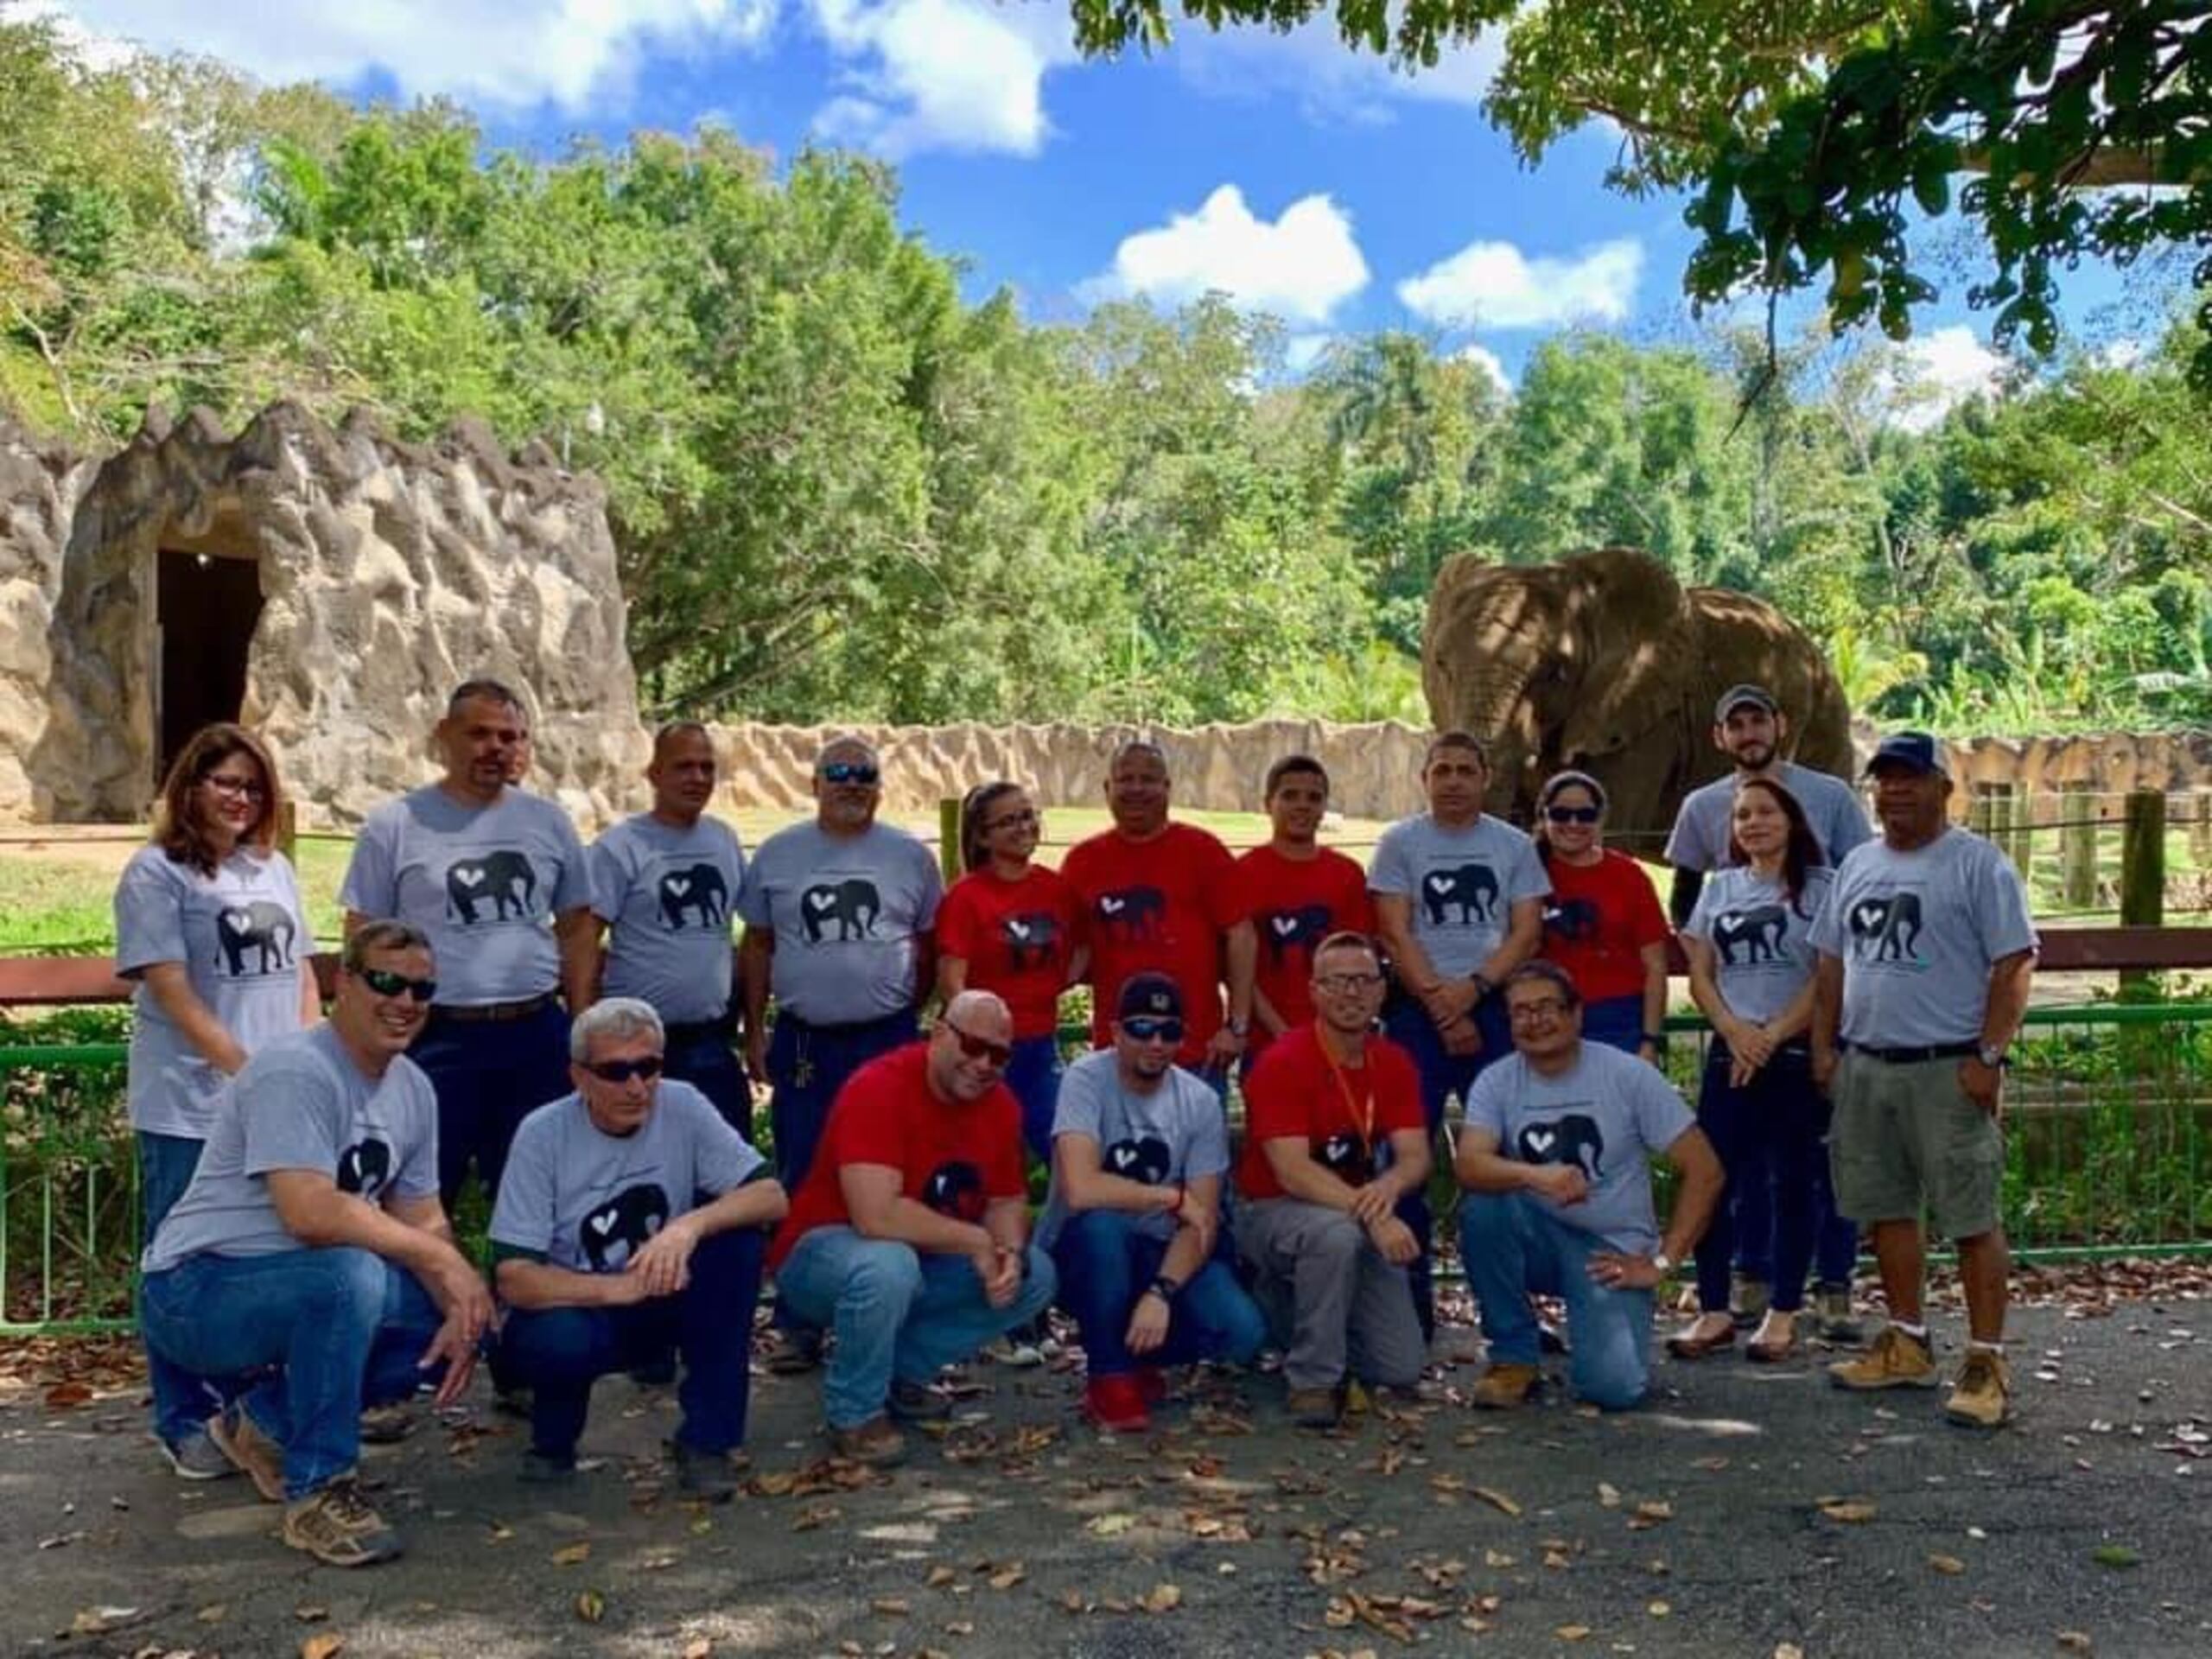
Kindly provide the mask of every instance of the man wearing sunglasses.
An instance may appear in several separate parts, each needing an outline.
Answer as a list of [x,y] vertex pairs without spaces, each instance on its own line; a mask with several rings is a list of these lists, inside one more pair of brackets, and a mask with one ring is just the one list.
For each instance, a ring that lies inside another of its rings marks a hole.
[[[849,736],[834,739],[820,751],[812,773],[817,817],[766,837],[747,871],[738,905],[745,926],[740,963],[747,1071],[772,1084],[771,1123],[778,1178],[788,1192],[798,1192],[810,1170],[833,1103],[847,1082],[866,1064],[913,1040],[918,1005],[934,979],[933,931],[944,887],[936,855],[912,834],[876,820],[882,793],[879,758],[870,745]],[[775,1311],[779,1340],[768,1363],[779,1375],[803,1372],[819,1363],[819,1333],[794,1320],[780,1296]],[[776,1012],[772,1035],[766,1012],[772,992]]]
[[1432,1162],[1414,1067],[1401,1047],[1373,1032],[1385,984],[1374,944],[1361,934],[1338,933],[1316,949],[1310,987],[1316,1020],[1274,1041],[1245,1081],[1249,1124],[1236,1184],[1247,1204],[1238,1215],[1236,1243],[1270,1317],[1290,1331],[1284,1367],[1289,1414],[1302,1427],[1333,1427],[1344,1410],[1351,1383],[1411,1389],[1418,1381],[1427,1352],[1407,1271],[1420,1254],[1420,1241],[1399,1210],[1423,1190]]
[[1014,1039],[1011,1013],[995,993],[969,989],[951,999],[926,1042],[916,1042],[863,1066],[840,1092],[817,1155],[770,1251],[770,1266],[797,1316],[836,1336],[823,1390],[830,1447],[835,1455],[879,1466],[902,1460],[906,1440],[890,1419],[943,1420],[950,1407],[931,1383],[941,1368],[969,1358],[996,1338],[1032,1320],[1052,1302],[1056,1282],[1052,1260],[1029,1241],[1019,1104],[1002,1080]]
[[493,1309],[480,1274],[458,1249],[438,1194],[437,1104],[428,1078],[406,1056],[436,988],[428,939],[404,922],[370,920],[347,938],[327,1022],[270,1043],[251,1058],[219,1106],[195,1176],[145,1249],[141,1311],[149,1347],[198,1376],[254,1378],[212,1426],[214,1440],[269,1502],[283,1503],[283,1540],[333,1566],[365,1566],[400,1554],[401,1540],[365,1498],[355,1478],[362,1408],[404,1401],[425,1381],[435,1383],[438,1405],[450,1404],[465,1391]]
[[1206,1084],[1173,1062],[1185,1033],[1181,994],[1167,976],[1144,972],[1124,982],[1116,1000],[1112,1049],[1087,1055],[1069,1067],[1062,1081],[1052,1131],[1052,1182],[1038,1230],[1038,1243],[1054,1255],[1065,1303],[1078,1322],[1088,1364],[1084,1413],[1103,1428],[1139,1433],[1149,1427],[1148,1406],[1165,1395],[1160,1367],[1208,1359],[1249,1364],[1266,1339],[1265,1323],[1225,1260],[1217,1255],[1230,1145],[1218,1100]]
[[788,1211],[784,1188],[766,1174],[764,1160],[692,1085],[664,1077],[664,1026],[651,1005],[632,998],[607,998],[575,1021],[570,1039],[575,1092],[532,1113],[517,1134],[491,1223],[497,1290],[511,1312],[500,1340],[517,1381],[532,1388],[532,1441],[521,1463],[524,1478],[556,1482],[572,1475],[594,1382],[609,1372],[653,1363],[672,1346],[682,1357],[681,1421],[670,1444],[682,1490],[708,1502],[727,1501],[736,1489],[728,1454],[743,1442],[749,1395],[748,1349],[766,1241],[764,1232]]

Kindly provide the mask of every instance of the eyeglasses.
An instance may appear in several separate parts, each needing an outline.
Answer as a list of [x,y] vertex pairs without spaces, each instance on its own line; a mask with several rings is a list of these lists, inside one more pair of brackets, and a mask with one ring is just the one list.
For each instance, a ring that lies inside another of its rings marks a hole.
[[1315,976],[1313,982],[1318,988],[1328,994],[1344,995],[1370,991],[1383,984],[1383,976],[1378,972],[1370,971],[1359,973],[1337,973]]
[[1530,1022],[1541,1018],[1551,1018],[1565,1014],[1570,1005],[1560,998],[1549,997],[1511,1005],[1509,1009],[1509,1020],[1515,1024]]
[[1034,809],[1026,809],[991,821],[984,825],[985,833],[995,833],[1007,829],[1035,827],[1039,821],[1039,814]]
[[853,762],[830,762],[819,767],[819,775],[823,781],[834,785],[875,785],[880,780],[880,768],[874,764]]
[[261,781],[210,772],[200,780],[219,794],[251,802],[258,802],[266,798],[268,791]]
[[1553,805],[1547,808],[1545,815],[1548,822],[1554,823],[1567,823],[1594,824],[1600,819],[1602,809],[1593,806],[1573,806]]
[[390,970],[373,968],[360,969],[358,977],[377,995],[392,998],[405,994],[419,1003],[428,1003],[435,997],[438,982],[434,978],[414,978]]
[[611,1061],[585,1065],[583,1069],[600,1080],[614,1084],[625,1084],[636,1077],[650,1082],[658,1077],[664,1071],[664,1058],[658,1055],[649,1055],[632,1059]]
[[1140,1044],[1156,1040],[1179,1046],[1185,1034],[1184,1022],[1178,1019],[1135,1017],[1117,1021],[1122,1033]]
[[986,1060],[994,1067],[1004,1068],[1010,1061],[1013,1051],[1010,1046],[965,1031],[948,1020],[943,1022],[944,1028],[952,1033],[957,1040],[962,1054],[969,1060]]

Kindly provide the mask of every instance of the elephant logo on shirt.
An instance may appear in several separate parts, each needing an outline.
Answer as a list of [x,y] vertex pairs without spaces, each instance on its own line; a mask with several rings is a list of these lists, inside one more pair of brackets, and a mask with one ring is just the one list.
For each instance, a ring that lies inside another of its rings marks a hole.
[[1900,892],[1887,896],[1860,899],[1852,905],[1847,918],[1848,931],[1854,941],[1854,957],[1860,961],[1888,962],[1920,961],[1916,944],[1923,925],[1920,894],[1911,892]]
[[372,1135],[346,1149],[339,1160],[335,1181],[339,1191],[373,1201],[390,1179],[392,1171],[392,1154],[388,1143]]
[[1712,941],[1722,964],[1731,966],[1780,960],[1788,913],[1780,905],[1766,905],[1739,912],[1732,911],[1720,913],[1713,918]]
[[448,868],[446,881],[448,910],[467,926],[479,921],[479,906],[487,903],[493,906],[493,920],[530,919],[537,887],[537,874],[527,855],[517,850],[501,849],[454,861]]
[[1030,912],[1003,917],[1001,925],[1001,935],[1011,971],[1018,973],[1049,966],[1062,935],[1058,918],[1051,912]]
[[1152,1185],[1165,1184],[1173,1166],[1173,1154],[1166,1142],[1155,1135],[1147,1135],[1141,1138],[1120,1140],[1107,1148],[1103,1160],[1104,1171],[1109,1174]]
[[964,1222],[981,1223],[986,1209],[986,1197],[981,1173],[973,1163],[954,1160],[935,1167],[924,1184],[922,1203],[937,1212]]
[[1164,926],[1166,914],[1166,897],[1160,888],[1150,887],[1137,887],[1101,893],[1096,902],[1096,914],[1103,930],[1125,945],[1158,938]]
[[1366,1140],[1349,1130],[1340,1131],[1324,1139],[1313,1150],[1313,1160],[1350,1185],[1363,1185],[1374,1177],[1376,1163],[1373,1149]]
[[620,1271],[669,1221],[671,1210],[664,1190],[658,1182],[645,1182],[628,1187],[585,1216],[579,1229],[582,1252],[593,1272]]
[[231,977],[244,976],[247,955],[257,954],[256,974],[266,976],[292,967],[297,925],[291,912],[282,905],[268,901],[254,901],[247,905],[225,907],[217,914],[218,940]]
[[1571,944],[1593,943],[1599,935],[1601,918],[1597,904],[1586,897],[1576,897],[1560,901],[1547,901],[1542,911],[1542,926],[1547,935],[1560,942]]
[[1294,950],[1309,951],[1330,931],[1333,917],[1328,905],[1316,903],[1293,909],[1262,912],[1259,934],[1268,950],[1272,963],[1278,967],[1283,965]]
[[1457,910],[1456,923],[1463,927],[1495,918],[1501,889],[1495,872],[1486,864],[1471,862],[1446,869],[1431,870],[1424,878],[1421,889],[1424,904],[1431,925],[1444,925],[1448,912]]
[[1604,1139],[1596,1120],[1586,1114],[1567,1113],[1546,1123],[1524,1125],[1516,1138],[1519,1160],[1531,1164],[1573,1164],[1593,1184],[1601,1179]]
[[874,936],[875,925],[883,906],[876,885],[864,878],[852,878],[805,888],[800,895],[799,913],[808,944],[822,944],[830,924],[836,923],[838,942],[868,939]]
[[682,931],[690,916],[696,911],[700,930],[714,930],[727,923],[728,898],[726,879],[715,864],[702,861],[682,869],[664,871],[658,884],[658,899],[664,923],[670,931]]

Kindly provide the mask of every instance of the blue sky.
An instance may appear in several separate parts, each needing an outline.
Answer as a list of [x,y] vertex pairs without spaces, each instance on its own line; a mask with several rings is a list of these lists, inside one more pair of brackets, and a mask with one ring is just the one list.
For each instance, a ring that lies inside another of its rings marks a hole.
[[[1512,378],[1535,343],[1564,327],[1603,327],[1649,340],[1687,326],[1679,276],[1692,238],[1672,200],[1624,200],[1602,187],[1616,139],[1594,129],[1567,139],[1533,172],[1522,167],[1477,106],[1494,59],[1486,42],[1415,79],[1344,51],[1326,23],[1284,36],[1255,30],[1214,37],[1194,24],[1159,57],[1084,63],[1073,53],[1064,6],[974,0],[356,0],[263,7],[169,0],[36,0],[92,35],[209,54],[270,80],[315,79],[359,98],[450,95],[475,109],[493,142],[553,155],[578,133],[617,142],[639,126],[683,132],[710,120],[783,156],[811,140],[864,148],[899,166],[905,219],[936,248],[969,261],[976,291],[1010,285],[1033,318],[1071,319],[1103,296],[1132,293],[1169,306],[1212,287],[1286,321],[1296,365],[1333,336],[1390,326],[1427,328]],[[1986,322],[1966,311],[1962,274],[1920,318],[1911,365],[1942,401],[1988,381]],[[2069,311],[2084,319],[2121,292],[2113,272],[2088,270],[2069,282]]]

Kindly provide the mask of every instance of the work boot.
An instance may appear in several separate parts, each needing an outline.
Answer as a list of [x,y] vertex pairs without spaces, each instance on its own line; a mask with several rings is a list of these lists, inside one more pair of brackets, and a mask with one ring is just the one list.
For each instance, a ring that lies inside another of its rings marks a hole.
[[830,1427],[827,1435],[833,1457],[875,1468],[889,1468],[904,1461],[908,1449],[905,1437],[886,1415],[879,1415],[862,1424],[850,1428]]
[[1470,1390],[1470,1404],[1482,1409],[1514,1409],[1524,1406],[1541,1383],[1541,1373],[1538,1365],[1510,1362],[1497,1362],[1489,1365]]
[[237,1468],[247,1474],[264,1499],[271,1503],[285,1503],[283,1446],[253,1424],[241,1403],[234,1402],[207,1426],[214,1443]]
[[399,1538],[361,1495],[356,1479],[350,1474],[340,1477],[287,1507],[282,1528],[284,1542],[326,1563],[345,1568],[372,1565],[398,1556],[404,1548]]
[[727,1452],[713,1452],[691,1446],[677,1439],[668,1442],[668,1448],[676,1468],[679,1489],[687,1496],[712,1504],[731,1501],[739,1488],[738,1475]]
[[894,1379],[887,1403],[891,1415],[904,1421],[919,1423],[944,1421],[952,1415],[952,1403],[944,1392],[929,1384],[907,1379]]
[[1970,1346],[1944,1406],[1949,1421],[1970,1427],[1996,1428],[2010,1418],[2012,1387],[2008,1365],[2001,1351]]
[[1834,1386],[1856,1391],[1868,1391],[1904,1387],[1927,1389],[1936,1387],[1939,1378],[1929,1341],[1910,1336],[1893,1324],[1885,1325],[1866,1352],[1853,1359],[1830,1364],[1827,1371]]
[[1866,1340],[1863,1325],[1853,1315],[1851,1291],[1849,1285],[1823,1281],[1816,1287],[1812,1299],[1815,1336],[1823,1341],[1841,1345],[1855,1345]]
[[1338,1426],[1343,1415],[1344,1402],[1340,1390],[1333,1388],[1290,1389],[1286,1398],[1286,1411],[1294,1424],[1300,1427],[1320,1430],[1332,1429]]

